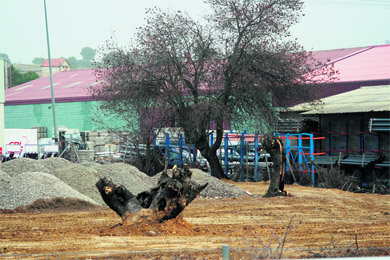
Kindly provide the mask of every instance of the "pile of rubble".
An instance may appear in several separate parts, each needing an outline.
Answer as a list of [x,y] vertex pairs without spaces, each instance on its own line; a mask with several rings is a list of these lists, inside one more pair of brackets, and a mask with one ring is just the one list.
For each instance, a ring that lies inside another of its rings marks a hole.
[[[128,190],[134,194],[150,189],[155,186],[161,173],[151,178],[133,166],[123,163],[117,163],[105,165],[94,163],[86,163],[76,164],[61,158],[54,157],[40,160],[25,158],[16,159],[0,164],[0,209],[14,209],[19,207],[28,205],[39,199],[53,199],[58,197],[78,199],[94,205],[106,206],[101,197],[95,185],[100,178],[106,176],[111,178],[114,183],[124,185]],[[219,180],[197,169],[191,169],[192,173],[192,179],[199,184],[209,183],[208,187],[199,195],[202,197],[217,198],[228,197],[239,197],[247,194],[247,192],[235,186]]]

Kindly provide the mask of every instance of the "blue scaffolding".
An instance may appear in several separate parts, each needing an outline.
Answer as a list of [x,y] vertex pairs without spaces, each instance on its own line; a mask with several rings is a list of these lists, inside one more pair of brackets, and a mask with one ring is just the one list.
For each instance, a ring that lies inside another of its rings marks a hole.
[[185,164],[193,165],[195,162],[197,153],[194,144],[190,147],[186,144],[183,138],[183,135],[181,134],[177,137],[171,137],[169,133],[167,133],[164,139],[157,142],[156,136],[153,141],[153,149],[155,150],[160,149],[158,150],[164,151],[164,155],[165,155],[168,161],[169,166],[177,165],[181,167]]
[[[260,135],[246,134],[246,132],[238,133],[226,132],[223,138],[221,147],[218,150],[219,154],[218,156],[222,164],[224,171],[227,177],[233,167],[238,166],[241,168],[245,167],[245,159],[250,158],[250,165],[254,167],[254,177],[255,181],[259,181],[259,159],[263,156],[259,152],[259,141]],[[176,164],[181,166],[185,163],[192,165],[195,161],[195,158],[200,156],[200,155],[194,145],[188,146],[184,141],[182,134],[180,134],[176,137],[172,137],[167,133],[164,138],[159,138],[159,142],[155,136],[153,145],[155,149],[164,149],[164,153],[168,161],[168,165],[172,166]],[[209,138],[210,142],[211,147],[215,142],[213,133],[211,133]],[[251,151],[249,155],[249,147]]]
[[[234,159],[234,153],[239,154],[239,159],[239,163],[241,170],[245,165],[245,161],[244,163],[245,158],[250,157],[254,168],[254,180],[259,182],[259,161],[260,157],[259,150],[259,139],[260,135],[258,134],[252,135],[254,134],[247,134],[244,132],[239,134],[235,134],[231,133],[229,138],[229,133],[225,133],[223,141],[224,145],[223,163],[225,172],[225,175],[228,175],[230,168],[232,164],[232,159]],[[231,141],[237,140],[239,135],[239,144],[234,145]],[[250,155],[248,155],[248,147],[252,148],[252,151]],[[239,149],[239,153],[238,152],[238,147]]]
[[[269,155],[260,152],[260,142],[262,135],[256,134],[238,133],[226,132],[223,138],[221,147],[219,149],[219,157],[225,173],[226,177],[234,167],[239,167],[242,169],[249,165],[253,167],[254,175],[254,181],[260,181],[260,161],[265,159]],[[315,177],[314,156],[320,154],[314,152],[314,140],[319,138],[313,137],[313,134],[304,133],[298,134],[278,134],[277,132],[276,136],[285,141],[284,149],[285,149],[288,161],[285,169],[290,170],[290,165],[298,165],[299,171],[303,174],[311,174],[312,183],[315,184]],[[193,145],[190,147],[186,145],[181,134],[175,138],[171,137],[167,133],[163,141],[158,144],[154,140],[154,146],[164,147],[166,155],[170,165],[176,164],[182,166],[184,162],[191,164],[195,162],[196,149]],[[213,132],[210,135],[210,146],[215,142]],[[183,153],[190,155],[190,161],[187,155],[183,157]]]
[[[288,163],[287,161],[286,169],[289,170],[290,165],[298,164],[299,168],[299,171],[303,174],[307,173],[311,174],[312,182],[313,186],[315,183],[315,179],[314,156],[315,156],[314,149],[314,139],[313,134],[305,133],[298,134],[274,134],[281,139],[285,139],[286,144],[285,144],[284,148],[286,152]],[[297,143],[292,146],[292,140],[293,140]]]

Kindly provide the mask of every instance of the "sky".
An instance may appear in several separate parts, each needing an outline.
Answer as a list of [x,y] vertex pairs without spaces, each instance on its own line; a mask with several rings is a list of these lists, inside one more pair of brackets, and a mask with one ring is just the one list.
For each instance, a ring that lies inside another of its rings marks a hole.
[[[46,0],[50,46],[52,58],[65,57],[67,58],[73,56],[81,60],[80,50],[84,47],[99,48],[111,37],[117,40],[120,45],[126,45],[135,33],[137,27],[142,26],[145,20],[145,9],[157,6],[163,9],[187,11],[193,18],[199,18],[207,12],[207,6],[200,0]],[[298,24],[292,28],[292,34],[306,50],[324,50],[390,44],[390,0],[306,0],[304,10],[305,15]],[[48,57],[44,7],[44,0],[0,0],[0,52],[8,55],[12,63],[18,63],[31,64],[34,57]]]

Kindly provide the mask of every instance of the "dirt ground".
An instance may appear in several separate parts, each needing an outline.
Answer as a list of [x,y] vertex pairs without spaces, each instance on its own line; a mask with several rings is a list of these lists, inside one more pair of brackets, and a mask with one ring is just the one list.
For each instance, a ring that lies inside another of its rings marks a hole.
[[[97,209],[31,213],[0,213],[0,258],[79,258],[154,259],[222,259],[222,245],[229,245],[231,259],[252,259],[258,257],[273,258],[362,255],[390,255],[390,195],[366,194],[358,194],[332,189],[319,189],[294,185],[288,185],[284,188],[293,196],[287,197],[263,198],[259,196],[249,196],[233,199],[207,199],[197,198],[185,209],[180,218],[160,224],[149,224],[127,227],[120,225],[121,220],[113,211],[106,209]],[[238,186],[254,194],[263,195],[268,187],[268,183],[234,183]]]

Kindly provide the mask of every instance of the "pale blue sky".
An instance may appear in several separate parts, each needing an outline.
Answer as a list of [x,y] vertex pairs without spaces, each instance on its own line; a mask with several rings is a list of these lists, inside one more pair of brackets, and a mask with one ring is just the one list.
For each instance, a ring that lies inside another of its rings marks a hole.
[[[149,7],[158,6],[164,9],[178,9],[186,11],[195,18],[200,16],[206,12],[206,7],[202,0],[79,0],[46,0],[47,4],[51,52],[52,58],[74,56],[80,59],[80,50],[86,46],[96,48],[102,45],[110,36],[114,36],[120,44],[128,43],[136,28],[144,23],[145,8]],[[373,45],[390,44],[390,0],[306,0],[305,11],[305,16],[298,25],[293,28],[293,34],[307,50],[319,50],[358,47]],[[7,53],[13,63],[30,63],[34,57],[47,57],[47,50],[43,0],[0,0],[0,53]]]

